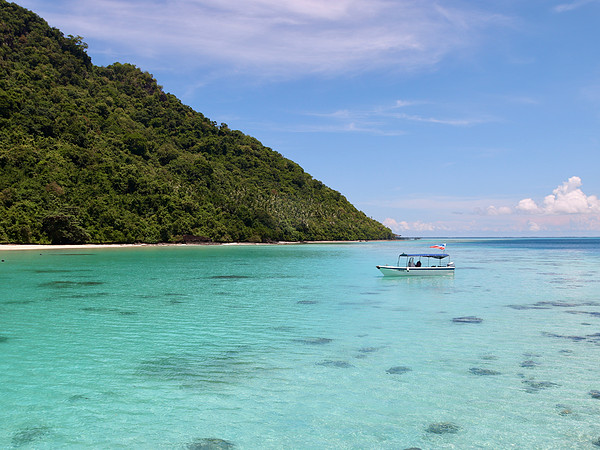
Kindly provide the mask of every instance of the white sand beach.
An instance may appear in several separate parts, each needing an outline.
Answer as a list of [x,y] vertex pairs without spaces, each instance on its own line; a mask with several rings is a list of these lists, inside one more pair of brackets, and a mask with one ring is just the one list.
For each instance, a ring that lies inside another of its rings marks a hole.
[[45,250],[66,250],[89,249],[112,248],[150,247],[184,247],[188,246],[221,245],[227,246],[234,245],[290,245],[313,244],[344,244],[362,242],[375,242],[373,241],[304,241],[296,242],[281,241],[272,243],[252,243],[244,242],[222,243],[200,243],[196,244],[170,243],[146,244],[147,243],[135,244],[67,244],[63,245],[39,244],[0,244],[0,251],[17,251],[36,250],[40,251]]
[[171,245],[176,246],[185,244],[82,244],[78,245],[74,244],[62,245],[48,245],[26,244],[0,244],[0,251],[12,251],[35,250],[55,250],[70,249],[115,248],[138,247],[162,245]]

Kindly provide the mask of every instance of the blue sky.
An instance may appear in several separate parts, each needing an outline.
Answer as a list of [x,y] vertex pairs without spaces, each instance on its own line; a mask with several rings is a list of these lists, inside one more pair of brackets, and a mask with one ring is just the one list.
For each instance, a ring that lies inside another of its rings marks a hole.
[[449,0],[227,0],[17,0],[66,34],[82,35],[95,65],[129,62],[154,75],[163,88],[212,120],[258,138],[261,142],[300,164],[309,173],[346,196],[359,209],[405,236],[600,236],[600,0],[497,0],[493,2]]

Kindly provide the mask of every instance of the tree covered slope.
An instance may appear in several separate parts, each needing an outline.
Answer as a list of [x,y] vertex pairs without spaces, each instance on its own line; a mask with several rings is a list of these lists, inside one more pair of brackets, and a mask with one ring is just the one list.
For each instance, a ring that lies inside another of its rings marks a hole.
[[391,231],[355,208],[340,194],[314,179],[299,166],[252,138],[223,124],[219,126],[162,89],[151,75],[129,64],[116,63],[107,67],[93,66],[81,38],[64,35],[33,13],[11,3],[0,0],[0,243],[89,243],[173,242],[181,240],[183,235],[197,235],[216,242],[243,241],[256,242],[314,240],[386,239],[392,237]]

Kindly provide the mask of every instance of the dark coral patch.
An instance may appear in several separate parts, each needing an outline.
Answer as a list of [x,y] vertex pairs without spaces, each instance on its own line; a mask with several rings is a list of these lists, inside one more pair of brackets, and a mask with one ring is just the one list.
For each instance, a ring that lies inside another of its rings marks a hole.
[[308,345],[322,345],[327,344],[333,341],[332,339],[328,338],[308,338],[304,339],[295,339],[294,342],[297,342]]
[[452,319],[453,322],[458,323],[482,323],[483,319],[473,316],[466,316],[462,317],[457,317]]
[[488,376],[499,375],[502,373],[497,371],[489,369],[473,367],[473,368],[468,369],[470,373],[478,376]]
[[460,426],[457,425],[451,422],[438,422],[430,424],[426,429],[426,432],[434,434],[454,434],[460,432]]
[[524,380],[521,382],[526,385],[525,391],[529,393],[536,393],[542,390],[550,388],[559,386],[559,384],[552,382],[546,381]]
[[353,367],[351,364],[345,361],[337,360],[326,360],[316,363],[316,365],[328,367],[343,368],[348,368]]
[[224,450],[234,448],[235,446],[233,443],[222,439],[214,438],[201,438],[203,439],[198,439],[191,443],[186,446],[188,450]]
[[600,399],[600,391],[598,390],[591,390],[589,393],[590,397],[594,399]]
[[600,317],[600,312],[592,311],[585,311],[575,310],[571,310],[569,311],[565,311],[570,314],[587,315],[594,317]]
[[572,415],[573,413],[572,409],[565,405],[559,404],[556,405],[556,410],[559,416],[565,416]]
[[523,310],[548,309],[552,309],[548,306],[544,306],[526,305],[516,305],[512,304],[514,305],[505,305],[509,308],[517,310]]
[[520,367],[527,368],[533,368],[538,366],[540,364],[535,361],[531,360],[526,360],[520,363]]
[[50,433],[50,428],[45,426],[41,426],[37,427],[31,427],[23,429],[14,434],[12,438],[12,445],[15,447],[19,447],[27,445],[44,438],[44,437]]
[[[600,303],[592,301],[586,302],[575,303],[562,301],[540,301],[535,303],[523,305],[519,304],[515,305],[506,305],[507,307],[518,310],[550,309],[553,307],[565,308],[569,308],[587,306],[600,306]],[[568,312],[577,314],[579,312]]]
[[397,375],[406,373],[411,371],[413,370],[409,367],[405,366],[395,366],[386,370],[386,373],[390,374],[394,374]]
[[232,280],[239,279],[246,279],[250,278],[249,276],[241,275],[217,275],[209,277],[211,279],[224,279],[224,280],[228,279]]
[[548,337],[561,338],[570,340],[576,342],[585,341],[597,344],[600,344],[600,333],[596,333],[582,336],[572,335],[562,335],[554,333],[548,332],[542,332],[543,335]]
[[364,347],[358,350],[361,353],[373,353],[378,351],[380,349],[376,347]]
[[96,281],[52,281],[50,282],[42,283],[38,286],[42,287],[46,287],[58,289],[65,289],[81,287],[88,286],[95,286],[104,284],[104,282]]
[[324,361],[316,363],[316,365],[324,366],[327,367],[346,368],[353,367],[351,364],[345,361],[337,360],[324,360]]

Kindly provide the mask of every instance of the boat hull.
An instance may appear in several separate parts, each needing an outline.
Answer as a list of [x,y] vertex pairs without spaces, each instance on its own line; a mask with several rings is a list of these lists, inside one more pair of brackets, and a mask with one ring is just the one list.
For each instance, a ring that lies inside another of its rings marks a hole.
[[387,266],[376,266],[382,273],[385,276],[403,277],[408,276],[428,276],[449,275],[454,274],[455,267],[450,266],[446,267],[409,267]]

